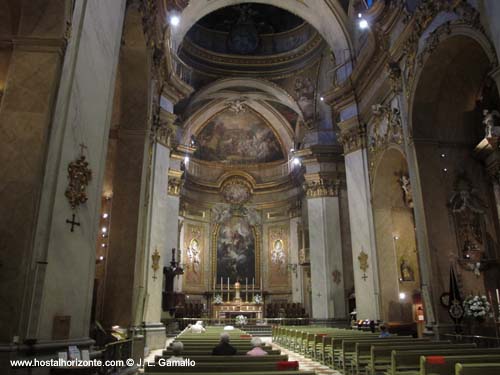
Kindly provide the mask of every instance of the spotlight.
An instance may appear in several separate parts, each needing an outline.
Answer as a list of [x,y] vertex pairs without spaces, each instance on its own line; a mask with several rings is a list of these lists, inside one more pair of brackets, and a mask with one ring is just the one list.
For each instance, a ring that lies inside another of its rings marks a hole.
[[324,101],[324,97],[321,96],[320,99],[320,101]]
[[406,298],[406,294],[404,292],[400,292],[399,295],[399,299],[401,300],[405,300]]
[[109,217],[109,214],[107,213],[103,213],[102,217],[105,219]]
[[445,158],[446,155],[443,153],[441,154],[441,158]]
[[359,27],[359,28],[363,30],[368,28],[369,26],[368,21],[367,21],[364,19],[360,19],[359,24],[358,23]]
[[295,157],[292,159],[292,163],[297,166],[301,164],[301,162],[299,158]]
[[393,238],[395,239],[393,240],[399,240],[399,236],[397,235],[396,234]]
[[187,164],[188,163],[190,159],[189,160],[189,156],[185,156],[184,159],[184,163]]
[[105,248],[106,246],[105,242],[104,244],[103,242],[101,245],[102,248]]
[[173,26],[178,26],[180,22],[180,20],[179,16],[174,15],[170,17],[170,24]]
[[100,261],[103,261],[104,260],[104,256],[101,255],[99,258]]
[[443,168],[443,171],[446,172],[449,170],[447,168]]
[[102,228],[102,233],[106,233],[107,232],[107,228],[105,227]]

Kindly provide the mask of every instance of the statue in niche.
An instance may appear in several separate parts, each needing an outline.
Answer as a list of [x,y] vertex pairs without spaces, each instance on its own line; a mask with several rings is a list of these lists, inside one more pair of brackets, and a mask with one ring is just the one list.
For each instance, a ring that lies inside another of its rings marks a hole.
[[484,118],[483,119],[483,123],[485,126],[485,138],[490,138],[494,136],[500,136],[500,112],[496,110],[491,111],[489,110],[484,110],[483,113]]
[[403,193],[403,197],[405,205],[409,208],[413,208],[413,198],[412,189],[409,177],[405,176],[407,175],[402,175],[400,179],[399,180]]
[[414,272],[408,260],[402,258],[400,266],[401,277],[401,281],[407,282],[411,282],[415,281]]
[[459,176],[455,183],[454,190],[449,201],[449,206],[453,217],[459,250],[461,251],[461,259],[468,261],[479,262],[485,255],[485,239],[486,235],[485,230],[485,210],[486,206],[479,197],[477,189],[474,188],[468,179],[464,176]]
[[192,268],[193,272],[197,274],[200,270],[201,261],[199,243],[197,239],[192,239],[189,246],[187,251],[187,255],[189,263],[189,266]]
[[283,274],[286,272],[286,254],[284,248],[283,240],[279,239],[278,239],[274,241],[272,250],[271,255],[271,259],[272,263],[278,267],[280,273]]

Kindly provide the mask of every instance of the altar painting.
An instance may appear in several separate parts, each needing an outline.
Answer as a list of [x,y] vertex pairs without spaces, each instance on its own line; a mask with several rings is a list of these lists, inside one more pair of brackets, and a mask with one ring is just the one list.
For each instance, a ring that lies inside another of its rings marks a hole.
[[203,274],[204,244],[203,227],[199,225],[187,224],[185,229],[184,242],[184,254],[185,270],[184,279],[185,289],[190,290],[203,289]]
[[273,226],[269,228],[268,243],[269,287],[289,287],[289,278],[288,265],[289,261],[288,236],[288,226],[285,225],[281,226]]
[[243,217],[234,217],[218,225],[216,231],[215,245],[217,258],[216,261],[216,279],[218,283],[221,277],[226,284],[228,276],[232,285],[239,279],[241,283],[247,279],[250,284],[254,279],[257,283],[256,266],[256,242],[255,230]]

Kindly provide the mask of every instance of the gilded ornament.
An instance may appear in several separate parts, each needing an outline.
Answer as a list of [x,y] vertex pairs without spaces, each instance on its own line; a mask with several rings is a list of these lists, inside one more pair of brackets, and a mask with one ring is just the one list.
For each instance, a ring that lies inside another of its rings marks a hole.
[[156,281],[157,277],[156,274],[160,267],[159,262],[161,257],[159,252],[157,248],[155,246],[155,250],[151,257],[152,259],[152,265],[151,267],[153,271],[153,279],[155,279]]
[[81,204],[85,203],[88,199],[86,189],[92,177],[92,173],[88,166],[89,165],[84,155],[82,155],[68,165],[68,177],[69,181],[68,186],[65,192],[65,195],[69,202],[72,209],[76,209]]

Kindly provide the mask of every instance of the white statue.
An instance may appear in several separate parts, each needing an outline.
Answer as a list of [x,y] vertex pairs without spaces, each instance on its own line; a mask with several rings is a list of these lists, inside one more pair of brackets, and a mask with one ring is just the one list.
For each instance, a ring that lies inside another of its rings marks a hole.
[[499,126],[500,114],[497,110],[489,111],[491,110],[484,110],[483,112],[484,120],[483,118],[483,123],[485,126],[485,136],[486,138],[490,138],[497,135],[500,135],[500,131],[498,131]]
[[407,175],[402,175],[400,179],[399,180],[401,187],[403,191],[405,204],[407,207],[412,208],[413,206],[413,202],[412,189],[409,177],[405,176]]

